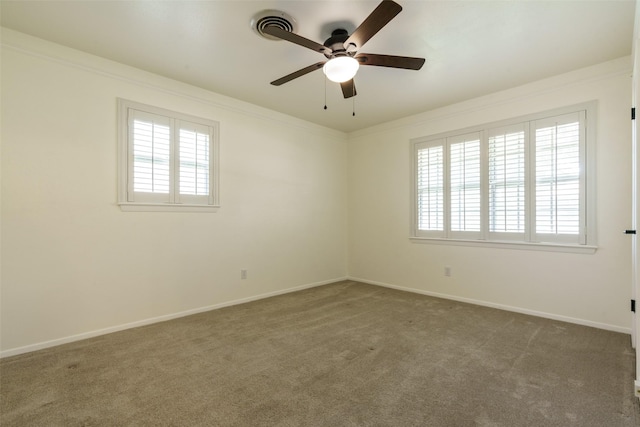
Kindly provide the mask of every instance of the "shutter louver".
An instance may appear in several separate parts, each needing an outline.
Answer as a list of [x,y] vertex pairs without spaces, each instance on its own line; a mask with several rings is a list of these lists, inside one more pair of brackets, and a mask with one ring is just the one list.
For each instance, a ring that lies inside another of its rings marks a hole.
[[440,231],[444,230],[444,154],[442,145],[419,149],[417,153],[418,205],[418,230],[429,230]]
[[480,162],[480,141],[478,136],[474,136],[467,140],[450,144],[450,201],[451,231],[481,231],[481,203]]

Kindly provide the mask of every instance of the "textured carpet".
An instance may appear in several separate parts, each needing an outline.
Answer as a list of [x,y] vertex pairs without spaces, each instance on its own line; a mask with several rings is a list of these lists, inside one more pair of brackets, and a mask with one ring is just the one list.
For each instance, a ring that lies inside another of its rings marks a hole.
[[342,282],[121,332],[0,360],[0,425],[5,426],[121,426],[126,425],[233,426],[639,426],[638,400],[633,396],[635,358],[628,335],[418,295],[354,282]]

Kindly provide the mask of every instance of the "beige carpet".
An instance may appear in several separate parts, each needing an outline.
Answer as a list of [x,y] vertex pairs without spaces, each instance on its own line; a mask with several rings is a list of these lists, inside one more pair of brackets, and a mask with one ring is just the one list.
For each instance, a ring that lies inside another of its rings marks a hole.
[[5,426],[486,426],[639,426],[638,401],[633,395],[635,357],[627,335],[439,299],[353,282],[342,282],[135,329],[0,360],[0,425]]

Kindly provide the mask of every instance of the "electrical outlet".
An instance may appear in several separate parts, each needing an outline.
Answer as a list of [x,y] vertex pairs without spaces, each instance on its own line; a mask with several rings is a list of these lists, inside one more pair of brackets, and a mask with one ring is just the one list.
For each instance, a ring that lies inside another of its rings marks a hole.
[[635,395],[636,397],[640,398],[640,381],[635,381],[634,383]]
[[445,266],[444,269],[444,276],[449,277],[451,276],[451,267],[449,266]]
[[241,269],[240,273],[240,277],[242,280],[247,279],[247,270],[245,269]]

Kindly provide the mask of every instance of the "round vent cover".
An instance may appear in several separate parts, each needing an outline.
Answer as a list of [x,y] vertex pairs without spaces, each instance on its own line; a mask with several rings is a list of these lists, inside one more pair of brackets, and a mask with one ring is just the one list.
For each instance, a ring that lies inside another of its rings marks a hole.
[[276,10],[265,10],[255,14],[251,21],[251,27],[256,33],[265,38],[271,40],[280,40],[282,39],[263,33],[263,29],[268,26],[276,26],[286,31],[295,33],[297,29],[297,25],[294,18],[282,11]]

